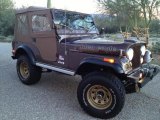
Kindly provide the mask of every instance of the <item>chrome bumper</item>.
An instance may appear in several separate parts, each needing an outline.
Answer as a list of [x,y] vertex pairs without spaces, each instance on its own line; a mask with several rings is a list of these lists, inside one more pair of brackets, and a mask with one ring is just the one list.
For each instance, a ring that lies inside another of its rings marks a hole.
[[135,84],[137,87],[141,88],[145,85],[150,81],[159,73],[160,69],[157,65],[150,65],[146,64],[141,67],[133,71],[127,75],[127,79],[131,82]]

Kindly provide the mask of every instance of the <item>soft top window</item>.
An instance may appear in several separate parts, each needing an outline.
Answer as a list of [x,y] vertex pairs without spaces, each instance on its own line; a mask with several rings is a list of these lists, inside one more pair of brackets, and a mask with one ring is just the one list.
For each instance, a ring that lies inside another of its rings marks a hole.
[[28,25],[27,18],[26,14],[21,14],[17,16],[17,20],[18,24],[17,26],[18,28],[18,32],[19,32],[23,35],[27,35],[28,33]]
[[32,18],[32,30],[35,32],[47,31],[51,31],[51,26],[48,19],[46,15],[33,15]]

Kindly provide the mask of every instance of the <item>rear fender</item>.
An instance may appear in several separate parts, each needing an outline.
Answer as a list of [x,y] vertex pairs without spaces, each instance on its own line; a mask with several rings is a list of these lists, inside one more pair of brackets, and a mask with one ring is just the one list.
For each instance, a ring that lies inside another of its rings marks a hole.
[[19,56],[23,55],[27,55],[31,61],[31,63],[35,65],[35,60],[36,62],[35,56],[32,51],[29,47],[25,45],[22,45],[18,47],[15,54],[14,58],[17,59],[18,59]]

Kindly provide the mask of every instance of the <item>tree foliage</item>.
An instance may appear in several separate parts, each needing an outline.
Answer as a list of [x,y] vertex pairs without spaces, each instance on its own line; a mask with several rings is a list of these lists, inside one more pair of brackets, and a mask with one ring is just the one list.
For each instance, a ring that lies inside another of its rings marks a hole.
[[14,23],[15,17],[14,13],[15,15],[14,10],[14,5],[12,1],[13,0],[0,0],[0,34],[5,36],[13,34],[14,28]]
[[146,28],[147,26],[148,28],[153,18],[156,18],[157,13],[160,6],[160,0],[133,0],[133,2],[135,2],[141,10],[142,16],[144,19]]
[[102,7],[102,12],[105,12],[115,16],[117,19],[118,24],[119,22],[119,27],[125,26],[126,28],[126,29],[134,27],[143,27],[148,28],[150,26],[152,19],[154,19],[156,16],[158,8],[159,10],[160,4],[160,0],[97,0],[100,7],[101,9]]
[[107,16],[103,14],[98,14],[100,15],[96,15],[95,14],[94,19],[96,26],[101,33],[102,28],[104,28],[104,32],[107,33],[117,33],[119,28],[118,29],[118,24],[114,24],[116,23],[116,20],[114,16]]

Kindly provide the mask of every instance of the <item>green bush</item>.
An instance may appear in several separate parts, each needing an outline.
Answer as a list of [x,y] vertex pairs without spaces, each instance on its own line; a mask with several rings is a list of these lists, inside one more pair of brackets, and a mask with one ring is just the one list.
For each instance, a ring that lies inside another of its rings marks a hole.
[[4,36],[13,35],[14,30],[15,14],[14,6],[12,0],[0,0],[0,35]]
[[151,45],[154,45],[152,47],[152,51],[157,54],[159,54],[160,52],[160,42],[155,42],[157,43]]
[[151,21],[150,27],[149,31],[150,29],[150,33],[157,34],[157,35],[160,34],[160,20],[156,19],[155,19]]
[[15,18],[14,11],[12,10],[8,10],[6,11],[2,14],[0,14],[0,34],[5,36],[12,35],[13,35],[14,31],[14,24]]
[[12,41],[14,37],[12,35],[8,36],[7,37],[3,36],[0,35],[0,42],[11,42]]

